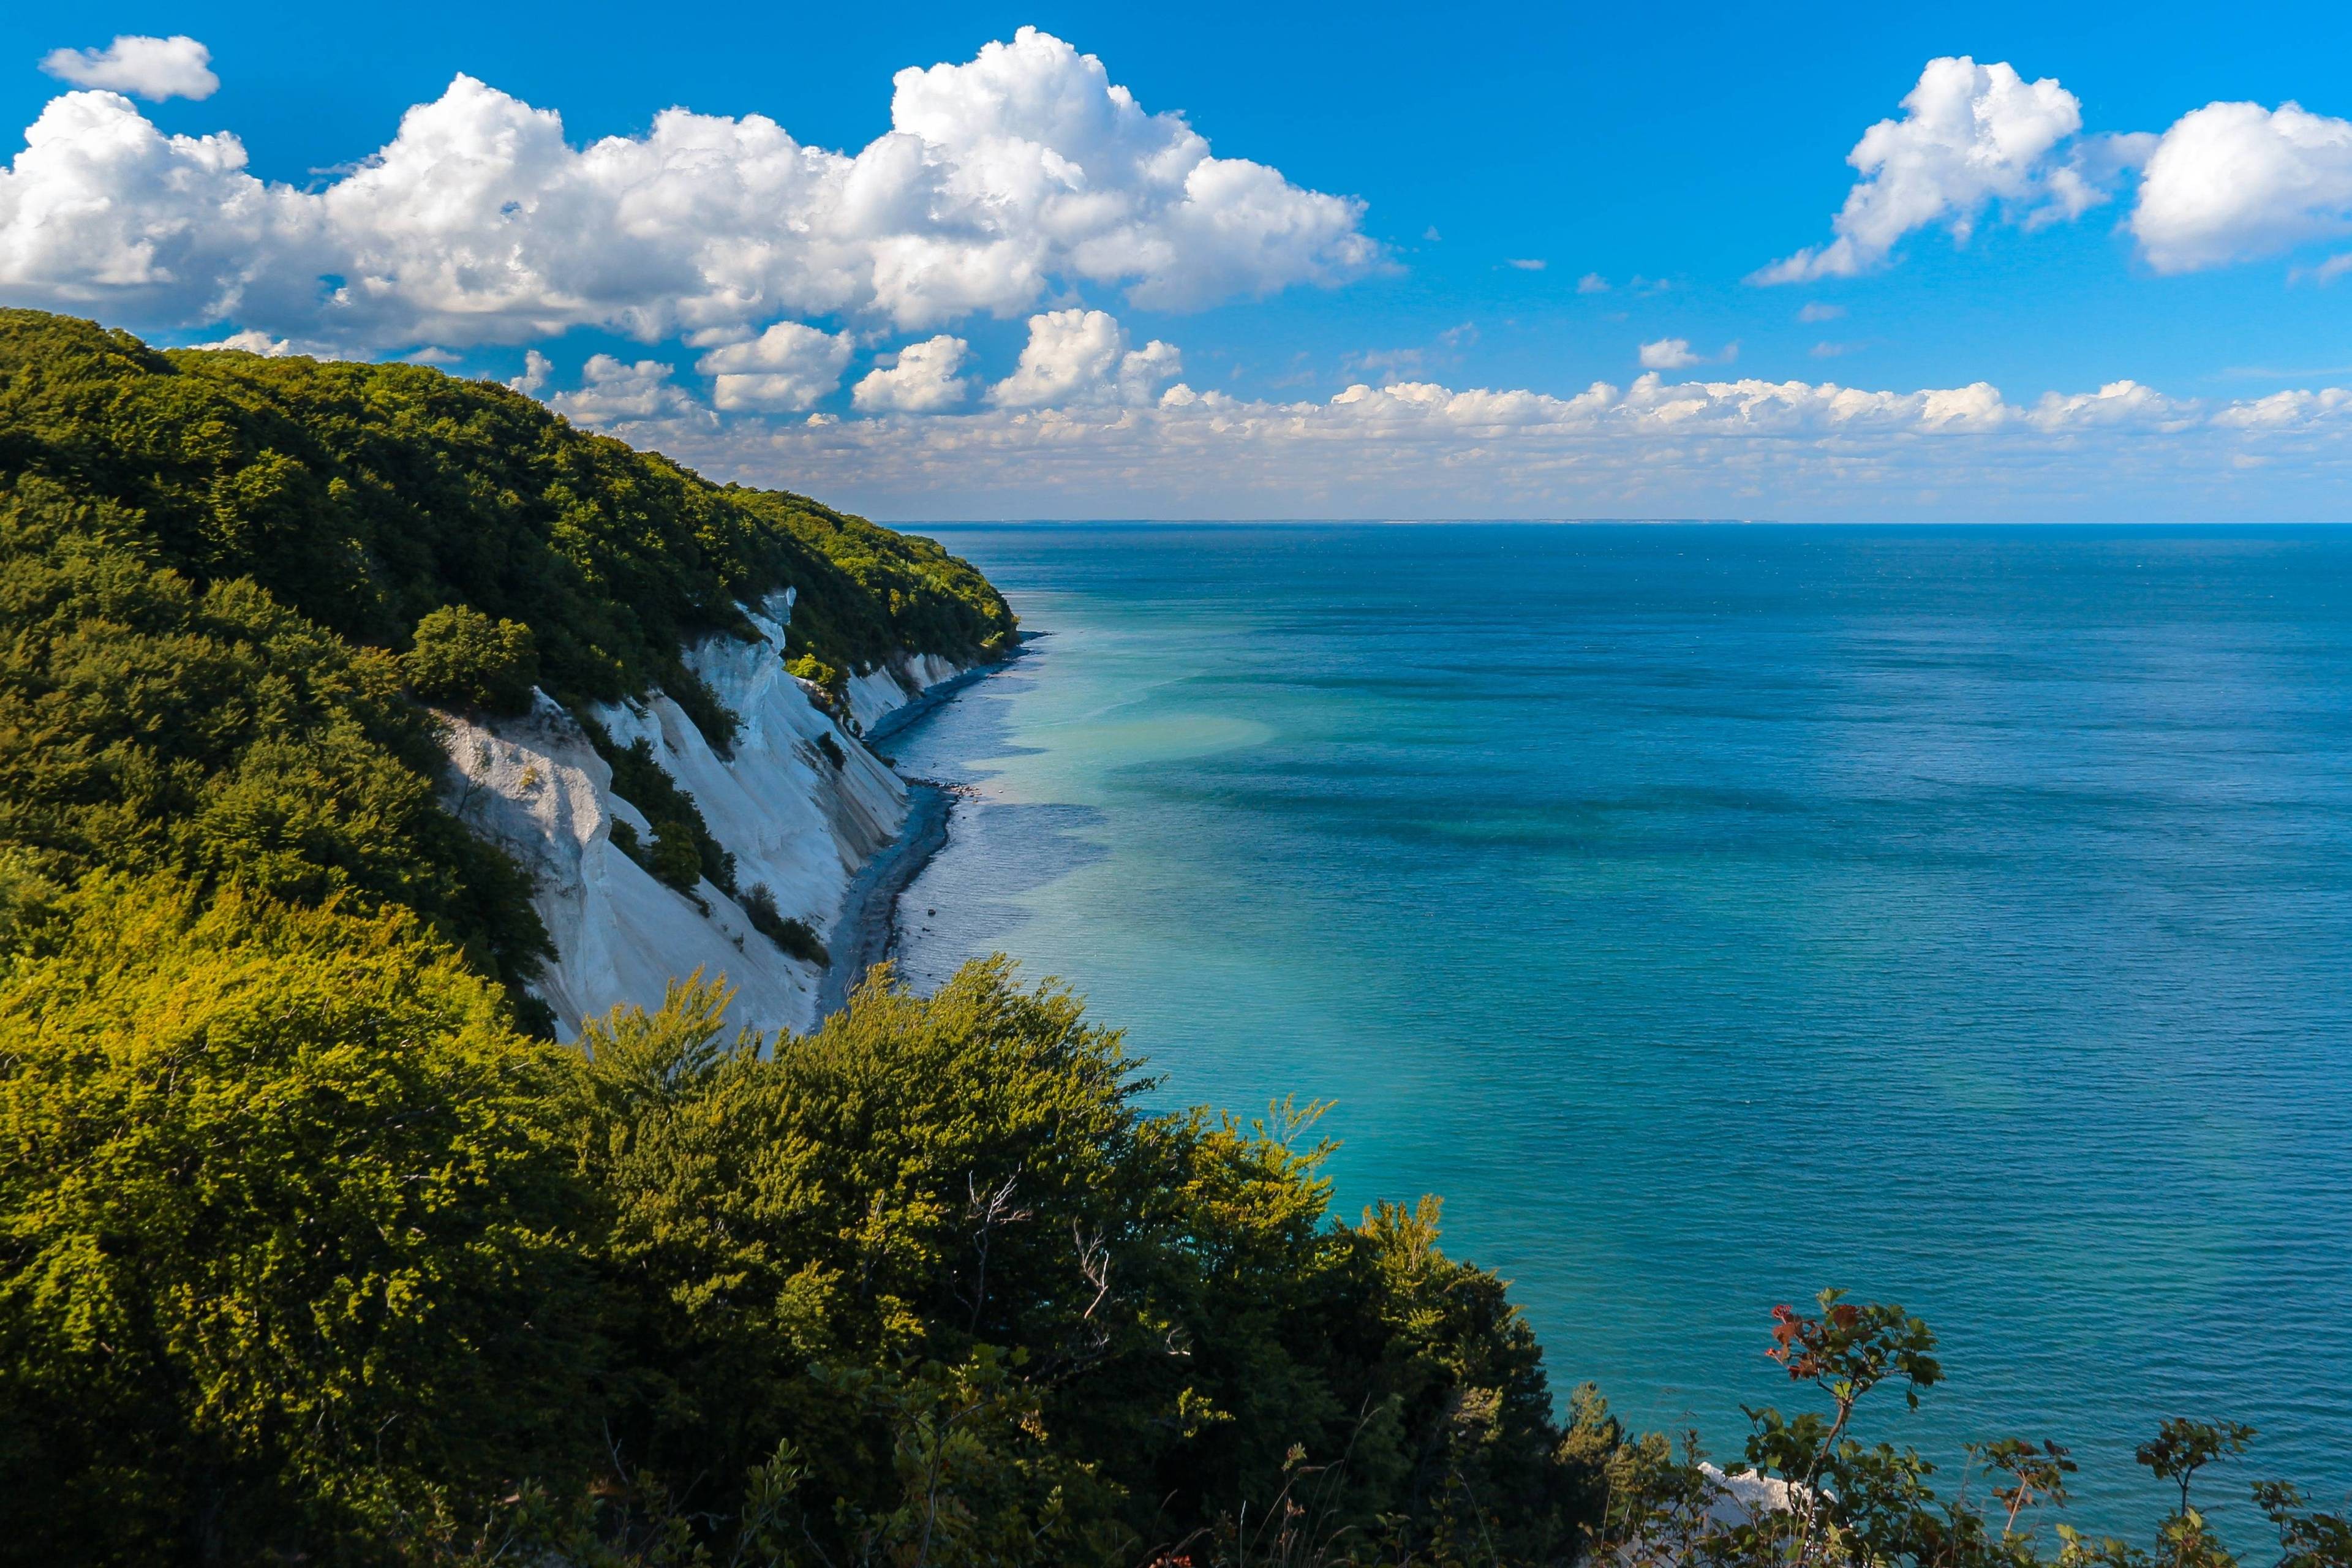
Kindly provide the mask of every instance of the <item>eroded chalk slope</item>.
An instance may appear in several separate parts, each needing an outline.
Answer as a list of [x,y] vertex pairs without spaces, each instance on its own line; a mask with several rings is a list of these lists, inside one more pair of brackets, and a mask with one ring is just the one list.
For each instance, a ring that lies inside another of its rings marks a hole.
[[[572,715],[541,693],[529,716],[484,721],[449,714],[445,736],[456,774],[449,805],[471,828],[512,852],[535,879],[534,903],[558,954],[535,987],[554,1011],[564,1037],[618,1004],[658,1005],[668,983],[698,972],[723,977],[737,991],[730,1019],[766,1031],[810,1029],[816,1021],[821,971],[757,932],[739,903],[705,879],[690,897],[656,880],[610,841],[614,820],[627,822],[649,844],[653,828],[635,806],[613,793],[611,770]],[[788,674],[782,657],[793,595],[786,590],[750,613],[757,638],[713,637],[684,651],[685,661],[740,719],[730,753],[721,756],[677,703],[657,690],[642,701],[597,706],[589,715],[623,748],[643,737],[664,769],[694,798],[714,837],[735,858],[738,889],[766,887],[781,913],[829,934],[856,871],[896,836],[907,818],[907,787],[855,734],[965,668],[937,655],[919,655],[855,676],[849,683],[850,726],[835,721],[809,686]]]

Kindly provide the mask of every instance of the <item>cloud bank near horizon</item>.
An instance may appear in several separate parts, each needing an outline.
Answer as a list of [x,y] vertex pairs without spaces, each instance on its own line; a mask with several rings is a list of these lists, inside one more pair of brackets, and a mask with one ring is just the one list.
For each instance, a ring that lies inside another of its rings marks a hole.
[[[1148,497],[1160,515],[1208,517],[1695,515],[1871,516],[1874,508],[1992,517],[2056,496],[2182,516],[2181,509],[2228,501],[2230,481],[2251,468],[2289,462],[2313,476],[2316,494],[2337,494],[2352,469],[2352,389],[2328,388],[2221,403],[2174,397],[2130,380],[2015,404],[1989,384],[1901,392],[1763,379],[1672,381],[1652,371],[1622,387],[1602,381],[1570,397],[1414,382],[1350,387],[1326,401],[1243,400],[1179,382],[1154,394],[1149,380],[1113,374],[1114,353],[1135,358],[1113,326],[1089,353],[1094,395],[1067,405],[996,406],[946,416],[725,422],[694,403],[663,404],[647,387],[666,384],[667,366],[608,364],[609,387],[592,363],[587,391],[551,399],[562,410],[727,478],[816,487],[895,517],[1131,516]],[[1074,322],[1033,332],[1032,344],[1064,342]]]

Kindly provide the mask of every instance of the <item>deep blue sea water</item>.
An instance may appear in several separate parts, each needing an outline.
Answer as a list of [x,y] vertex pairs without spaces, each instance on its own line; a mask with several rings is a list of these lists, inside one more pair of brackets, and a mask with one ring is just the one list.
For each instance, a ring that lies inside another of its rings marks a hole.
[[1541,1334],[1556,1389],[1592,1377],[1636,1426],[1698,1427],[1717,1451],[1737,1451],[1741,1405],[1785,1395],[1762,1352],[1769,1308],[1832,1283],[1923,1312],[1942,1334],[1949,1381],[1913,1416],[1890,1397],[1875,1429],[1949,1459],[1964,1436],[2054,1436],[2083,1460],[2078,1524],[2140,1528],[2164,1500],[2129,1456],[2160,1415],[2229,1415],[2262,1428],[2253,1460],[2221,1484],[2278,1473],[2343,1501],[2352,1477],[2352,530],[1440,526],[927,528],[998,582],[1038,637],[1028,655],[889,743],[907,770],[979,785],[905,903],[904,966],[919,985],[992,949],[1071,982],[1168,1077],[1168,1096],[1254,1110],[1282,1093],[1330,1099],[1339,1205],[1442,1192],[1448,1249],[1499,1268]]

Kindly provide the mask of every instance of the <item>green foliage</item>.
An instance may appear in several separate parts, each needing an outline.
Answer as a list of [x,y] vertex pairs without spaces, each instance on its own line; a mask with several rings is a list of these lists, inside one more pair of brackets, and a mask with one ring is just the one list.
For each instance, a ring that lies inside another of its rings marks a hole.
[[0,954],[29,945],[50,925],[57,911],[61,889],[39,871],[35,857],[21,848],[0,845]]
[[704,679],[684,663],[675,661],[662,678],[663,689],[681,709],[717,754],[724,758],[731,755],[732,744],[740,725],[740,716],[728,709]]
[[511,620],[494,620],[461,604],[431,611],[417,623],[409,651],[400,658],[401,668],[412,691],[425,701],[509,714],[529,711],[540,671],[536,649],[530,628]]
[[2191,1486],[2198,1472],[2215,1461],[2242,1456],[2255,1435],[2253,1427],[2236,1422],[2208,1423],[2173,1416],[2163,1421],[2156,1436],[2137,1448],[2135,1458],[2158,1479],[2173,1483],[2179,1489],[2179,1513],[2188,1513]]
[[2308,1497],[2299,1488],[2280,1481],[2256,1482],[2252,1489],[2254,1503],[2277,1530],[2281,1549],[2280,1568],[2340,1568],[2352,1562],[2352,1514],[2326,1514],[2311,1510]]
[[1333,1527],[1419,1540],[1487,1528],[1557,1557],[1575,1539],[1568,1509],[1581,1476],[1550,1424],[1538,1350],[1494,1279],[1435,1251],[1433,1209],[1375,1213],[1361,1230],[1330,1226],[1303,1114],[1245,1129],[1222,1118],[1145,1116],[1133,1102],[1146,1080],[1063,992],[1016,990],[1002,963],[971,966],[929,1000],[870,984],[819,1033],[761,1055],[756,1038],[724,1043],[720,997],[705,986],[680,987],[658,1014],[619,1013],[583,1040],[583,1168],[614,1215],[602,1260],[614,1315],[605,1331],[646,1373],[604,1418],[642,1476],[744,1476],[790,1446],[793,1541],[814,1541],[835,1561],[929,1561],[1120,1562],[1272,1505],[1301,1453],[1315,1455]]
[[471,837],[435,800],[444,760],[429,718],[402,696],[402,671],[390,656],[350,645],[293,613],[247,578],[219,580],[204,588],[152,558],[138,520],[110,505],[74,500],[50,480],[31,479],[0,492],[0,839],[18,870],[62,888],[89,870],[172,871],[206,887],[234,887],[315,904],[338,896],[360,910],[407,907],[463,948],[484,973],[515,982],[533,973],[546,947],[523,875],[505,857]]
[[0,485],[42,475],[79,499],[117,502],[153,565],[176,570],[200,591],[215,581],[249,576],[278,602],[350,640],[397,647],[427,613],[456,603],[531,627],[550,688],[561,700],[612,700],[676,681],[677,648],[702,634],[749,630],[738,603],[793,588],[793,642],[840,669],[865,668],[905,650],[973,656],[1006,647],[1013,617],[982,577],[929,541],[904,537],[794,495],[709,484],[667,459],[579,431],[522,395],[415,365],[331,363],[214,351],[154,352],[128,335],[39,311],[0,310]]
[[782,952],[821,966],[830,963],[830,954],[813,927],[802,918],[782,916],[772,891],[764,883],[755,883],[739,894],[739,902],[754,929],[773,942]]
[[[812,654],[803,652],[786,658],[787,673],[817,688],[822,701],[831,710],[846,711],[846,676],[844,671],[817,658]],[[793,640],[788,636],[788,647]]]
[[340,1561],[394,1560],[409,1539],[522,1471],[576,1468],[586,1452],[584,1268],[571,1236],[581,1211],[564,1157],[558,1053],[514,1036],[499,996],[405,915],[294,910],[236,892],[210,904],[167,882],[99,879],[65,900],[66,941],[0,978],[0,1535],[28,1562],[239,1561],[329,1544]]
[[612,768],[612,789],[645,815],[656,836],[651,847],[640,846],[634,826],[615,821],[614,842],[660,880],[692,898],[703,878],[730,896],[735,894],[735,861],[710,832],[691,794],[681,789],[656,758],[650,742],[641,735],[623,748],[593,720],[581,721],[593,746]]

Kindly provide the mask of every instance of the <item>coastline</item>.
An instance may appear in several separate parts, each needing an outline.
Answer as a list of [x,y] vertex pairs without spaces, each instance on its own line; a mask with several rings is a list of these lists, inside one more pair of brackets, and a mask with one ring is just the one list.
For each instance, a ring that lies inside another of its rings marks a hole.
[[856,737],[871,751],[881,742],[933,711],[964,689],[987,676],[1008,667],[1020,657],[1021,649],[1017,643],[1013,649],[999,659],[984,664],[973,666],[931,686],[885,715]]
[[850,992],[874,964],[887,957],[897,936],[896,908],[900,896],[946,841],[953,794],[950,788],[929,780],[908,779],[908,814],[902,832],[861,868],[846,889],[828,942],[829,962],[818,989],[816,1026],[842,1008]]
[[[829,962],[818,987],[814,1027],[839,1011],[873,965],[887,958],[898,942],[898,900],[947,841],[954,800],[965,790],[955,784],[900,774],[908,787],[908,813],[901,831],[859,869],[845,889],[827,942]],[[982,679],[1007,668],[1021,658],[1027,643],[1043,633],[1024,633],[1005,657],[938,683],[880,721],[860,739],[868,749],[932,712]]]

